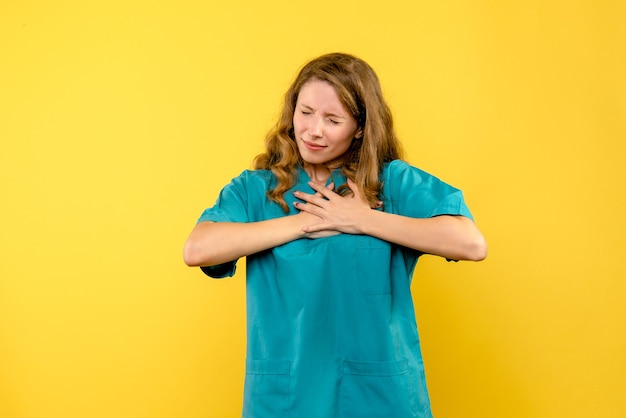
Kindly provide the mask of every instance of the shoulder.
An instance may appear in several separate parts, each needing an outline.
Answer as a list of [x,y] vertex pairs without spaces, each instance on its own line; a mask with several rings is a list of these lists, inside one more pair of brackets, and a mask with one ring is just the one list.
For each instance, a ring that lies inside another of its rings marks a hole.
[[251,179],[257,179],[262,180],[269,179],[274,176],[270,170],[262,169],[245,169],[239,174],[238,178]]
[[429,181],[437,178],[431,174],[402,160],[393,160],[393,161],[386,163],[383,167],[381,175],[381,181],[388,181],[392,182],[406,178],[411,180],[411,182],[419,184],[425,181]]
[[382,192],[383,198],[387,198],[391,204],[389,210],[407,216],[418,218],[425,218],[443,214],[454,215],[461,215],[472,218],[464,202],[462,192],[453,186],[426,172],[403,161],[395,160],[385,165],[383,169],[383,188]]
[[402,194],[409,192],[431,193],[441,195],[446,195],[460,191],[457,188],[445,182],[439,178],[421,169],[401,160],[394,160],[384,165],[381,176],[383,187],[393,195]]
[[246,188],[258,186],[262,186],[264,187],[270,184],[274,180],[274,176],[270,170],[256,170],[246,169],[241,172],[238,176],[234,177],[231,181],[231,185],[240,186],[246,187]]

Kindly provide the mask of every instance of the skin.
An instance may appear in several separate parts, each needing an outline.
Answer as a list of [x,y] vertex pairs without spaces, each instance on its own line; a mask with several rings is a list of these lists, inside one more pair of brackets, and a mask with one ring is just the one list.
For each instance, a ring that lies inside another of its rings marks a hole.
[[314,79],[304,85],[299,94],[294,115],[294,133],[298,148],[304,162],[304,168],[311,180],[310,184],[316,194],[295,192],[295,196],[302,201],[293,203],[300,212],[296,215],[252,223],[202,222],[197,224],[186,241],[183,254],[185,263],[190,266],[206,266],[219,264],[275,247],[300,238],[318,239],[341,233],[368,235],[426,253],[457,260],[480,261],[487,256],[486,240],[471,219],[460,216],[438,216],[433,218],[419,219],[373,210],[352,181],[348,180],[348,185],[352,192],[341,196],[333,191],[334,185],[324,186],[332,169],[341,165],[342,158],[352,141],[361,139],[362,133],[356,121],[341,103],[331,84]]
[[487,247],[484,238],[472,220],[462,216],[439,216],[431,218],[413,218],[372,210],[354,183],[348,179],[348,185],[352,191],[352,196],[341,196],[329,189],[311,182],[311,187],[318,192],[314,195],[298,192],[295,195],[307,203],[294,203],[299,210],[312,214],[320,218],[322,222],[306,226],[302,229],[308,236],[314,238],[325,236],[331,231],[343,233],[368,235],[427,253],[457,260],[465,260],[480,261],[487,256]]
[[311,80],[303,85],[299,93],[293,118],[294,134],[299,152],[304,162],[304,168],[314,182],[324,184],[330,174],[331,168],[340,166],[344,155],[353,140],[359,140],[362,135],[362,131],[358,126],[356,121],[342,104],[335,90],[329,83],[317,80]]

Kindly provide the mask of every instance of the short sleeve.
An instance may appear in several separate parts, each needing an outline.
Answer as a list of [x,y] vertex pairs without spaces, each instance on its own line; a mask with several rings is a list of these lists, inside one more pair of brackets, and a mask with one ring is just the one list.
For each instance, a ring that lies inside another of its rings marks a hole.
[[[213,207],[204,210],[197,223],[206,221],[219,222],[248,222],[247,205],[248,200],[247,185],[247,180],[248,172],[246,171],[239,176],[235,178],[227,185],[222,189]],[[237,259],[229,262],[213,266],[204,266],[200,268],[205,274],[213,278],[218,278],[231,277],[235,274]]]
[[[405,216],[416,218],[428,218],[443,215],[464,216],[473,220],[472,215],[464,200],[462,191],[442,181],[436,177],[401,160],[396,160],[386,165],[383,171],[383,199],[388,198],[391,202],[391,212]],[[451,259],[447,261],[457,261]]]
[[385,167],[383,178],[384,185],[383,194],[389,193],[394,213],[417,218],[427,218],[442,215],[458,215],[474,219],[464,200],[463,193],[458,189],[442,181],[436,177],[401,160],[397,160],[390,163]]
[[249,173],[245,170],[242,174],[235,178],[227,185],[222,189],[213,207],[206,209],[199,218],[198,222],[208,221],[219,222],[249,222],[247,211],[248,205],[247,178]]

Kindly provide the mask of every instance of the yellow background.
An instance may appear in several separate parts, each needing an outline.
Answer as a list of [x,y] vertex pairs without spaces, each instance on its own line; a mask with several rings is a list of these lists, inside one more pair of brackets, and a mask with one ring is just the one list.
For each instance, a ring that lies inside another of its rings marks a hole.
[[334,1],[83,1],[3,0],[0,9],[0,418],[149,418],[236,417],[240,413],[244,357],[244,262],[235,279],[215,281],[182,264],[182,244],[203,209],[212,204],[220,188],[251,163],[276,115],[283,94],[298,68],[307,60],[327,51],[346,51],[365,58],[379,73],[410,162],[463,189],[491,250],[486,262],[451,264],[432,257],[421,260],[413,287],[434,413],[439,418],[626,417],[626,158],[626,9],[623,1]]

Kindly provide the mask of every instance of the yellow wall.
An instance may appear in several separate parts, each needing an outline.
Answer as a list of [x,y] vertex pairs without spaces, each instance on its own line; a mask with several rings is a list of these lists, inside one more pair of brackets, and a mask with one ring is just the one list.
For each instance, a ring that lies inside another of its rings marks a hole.
[[626,10],[623,1],[375,1],[160,1],[4,0],[0,8],[0,418],[149,418],[236,417],[240,412],[244,357],[244,264],[234,280],[213,281],[182,264],[181,245],[203,209],[212,204],[220,187],[249,165],[276,113],[283,93],[299,66],[316,55],[339,49],[367,59],[379,73],[411,162],[462,188],[491,247],[486,262],[452,264],[426,257],[418,268],[414,291],[434,412],[438,418],[626,417],[626,220],[626,61]]

